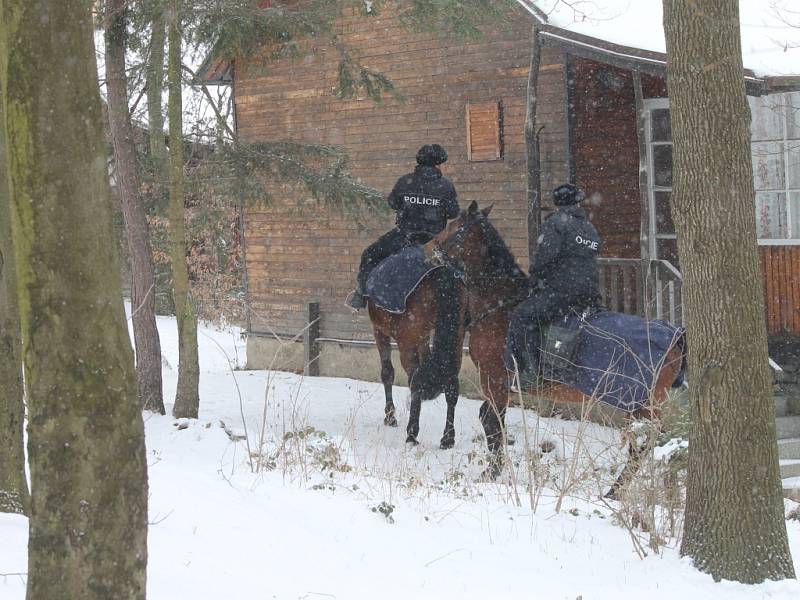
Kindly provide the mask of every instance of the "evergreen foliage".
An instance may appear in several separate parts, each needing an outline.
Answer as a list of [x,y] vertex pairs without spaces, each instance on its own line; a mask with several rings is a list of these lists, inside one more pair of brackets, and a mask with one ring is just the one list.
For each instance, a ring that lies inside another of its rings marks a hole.
[[382,194],[347,175],[348,158],[335,148],[327,145],[305,144],[288,141],[277,141],[248,144],[226,144],[205,161],[203,168],[198,170],[201,177],[197,182],[213,188],[216,192],[239,198],[247,205],[269,204],[272,198],[264,185],[265,181],[303,184],[315,201],[356,217],[360,214],[358,207],[365,204],[376,210],[384,210],[385,204]]
[[407,5],[402,14],[402,18],[407,27],[412,30],[436,33],[443,33],[473,39],[480,39],[482,35],[481,28],[486,24],[501,18],[510,5],[507,0],[409,0],[400,4]]

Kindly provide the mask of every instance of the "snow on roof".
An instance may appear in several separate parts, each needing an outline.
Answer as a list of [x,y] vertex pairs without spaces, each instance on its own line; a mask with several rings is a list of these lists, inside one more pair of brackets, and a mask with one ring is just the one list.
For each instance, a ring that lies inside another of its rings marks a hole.
[[[662,53],[666,53],[662,20],[662,0],[517,0],[537,17],[545,16],[548,25],[615,44]],[[800,75],[800,6],[797,0],[739,0],[744,66],[760,76]]]

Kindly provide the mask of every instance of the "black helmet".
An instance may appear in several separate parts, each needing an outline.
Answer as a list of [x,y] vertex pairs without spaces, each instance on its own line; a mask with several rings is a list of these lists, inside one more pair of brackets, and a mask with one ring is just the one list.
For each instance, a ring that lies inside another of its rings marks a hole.
[[572,184],[563,184],[553,190],[553,201],[556,206],[567,206],[579,203],[584,200],[586,196],[582,189]]
[[448,158],[446,150],[440,144],[426,144],[419,149],[416,156],[417,163],[421,165],[432,166],[436,166],[446,162]]

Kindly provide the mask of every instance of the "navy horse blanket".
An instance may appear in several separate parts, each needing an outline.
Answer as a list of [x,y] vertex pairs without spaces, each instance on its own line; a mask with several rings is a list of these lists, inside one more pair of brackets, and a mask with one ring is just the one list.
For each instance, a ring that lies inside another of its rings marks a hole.
[[432,271],[442,266],[432,265],[426,261],[422,245],[413,245],[405,248],[384,260],[375,267],[367,280],[366,293],[370,300],[382,309],[392,313],[403,314],[406,310],[406,303],[408,298],[426,276]]
[[[640,317],[608,311],[601,311],[589,316],[583,324],[582,338],[575,361],[576,365],[564,383],[587,395],[625,411],[632,412],[647,404],[653,384],[670,348],[677,342],[681,343],[685,331],[664,321],[648,321]],[[566,328],[578,327],[580,316],[572,315],[566,318]],[[513,370],[510,352],[506,349],[505,358],[506,366]]]

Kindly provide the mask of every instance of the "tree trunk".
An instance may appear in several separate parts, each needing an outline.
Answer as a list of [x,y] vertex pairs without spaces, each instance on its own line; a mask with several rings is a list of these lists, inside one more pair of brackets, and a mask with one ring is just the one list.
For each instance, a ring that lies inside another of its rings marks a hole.
[[184,165],[182,123],[182,107],[181,30],[181,0],[172,0],[168,29],[168,80],[169,98],[168,102],[170,171],[170,242],[173,279],[173,290],[179,337],[179,368],[175,402],[173,408],[173,416],[180,418],[197,418],[199,406],[199,361],[197,343],[197,323],[189,286],[185,230],[184,189]]
[[674,145],[673,212],[683,273],[685,317],[688,335],[691,409],[692,413],[685,531],[680,553],[691,556],[697,568],[718,578],[750,583],[794,577],[783,512],[762,294],[758,261],[748,109],[745,93],[741,52],[737,0],[664,0],[664,24],[668,52],[667,81],[670,94]]
[[0,512],[26,513],[29,501],[25,471],[24,440],[23,436],[24,404],[21,353],[22,347],[17,298],[14,252],[11,237],[10,213],[4,123],[4,107],[2,76],[0,71],[0,357],[0,409],[0,478]]
[[541,220],[541,188],[540,165],[540,151],[536,126],[538,76],[541,52],[541,44],[539,38],[537,25],[534,18],[531,36],[531,56],[528,80],[525,129],[527,179],[527,214],[528,236],[528,253],[529,265],[533,264],[533,260],[538,244],[539,229]]
[[113,231],[108,173],[93,41],[92,4],[82,0],[2,0],[0,64],[7,64],[6,117],[12,217],[29,417],[29,459],[33,492],[29,527],[27,599],[69,598],[96,599],[145,599],[147,511],[147,479],[142,417],[137,398],[133,357],[125,319]]
[[151,28],[150,54],[147,72],[147,97],[148,119],[150,135],[150,151],[155,170],[159,174],[163,173],[167,155],[164,134],[164,121],[162,109],[162,96],[164,80],[164,58],[166,35],[164,12],[161,7],[156,6],[152,17]]
[[105,19],[105,62],[109,120],[115,158],[115,171],[121,207],[126,228],[129,253],[132,271],[132,314],[136,356],[136,364],[140,405],[146,410],[164,414],[160,343],[155,314],[155,280],[147,221],[141,195],[141,183],[128,104],[127,79],[125,68],[126,26],[125,12],[127,0],[107,0]]

